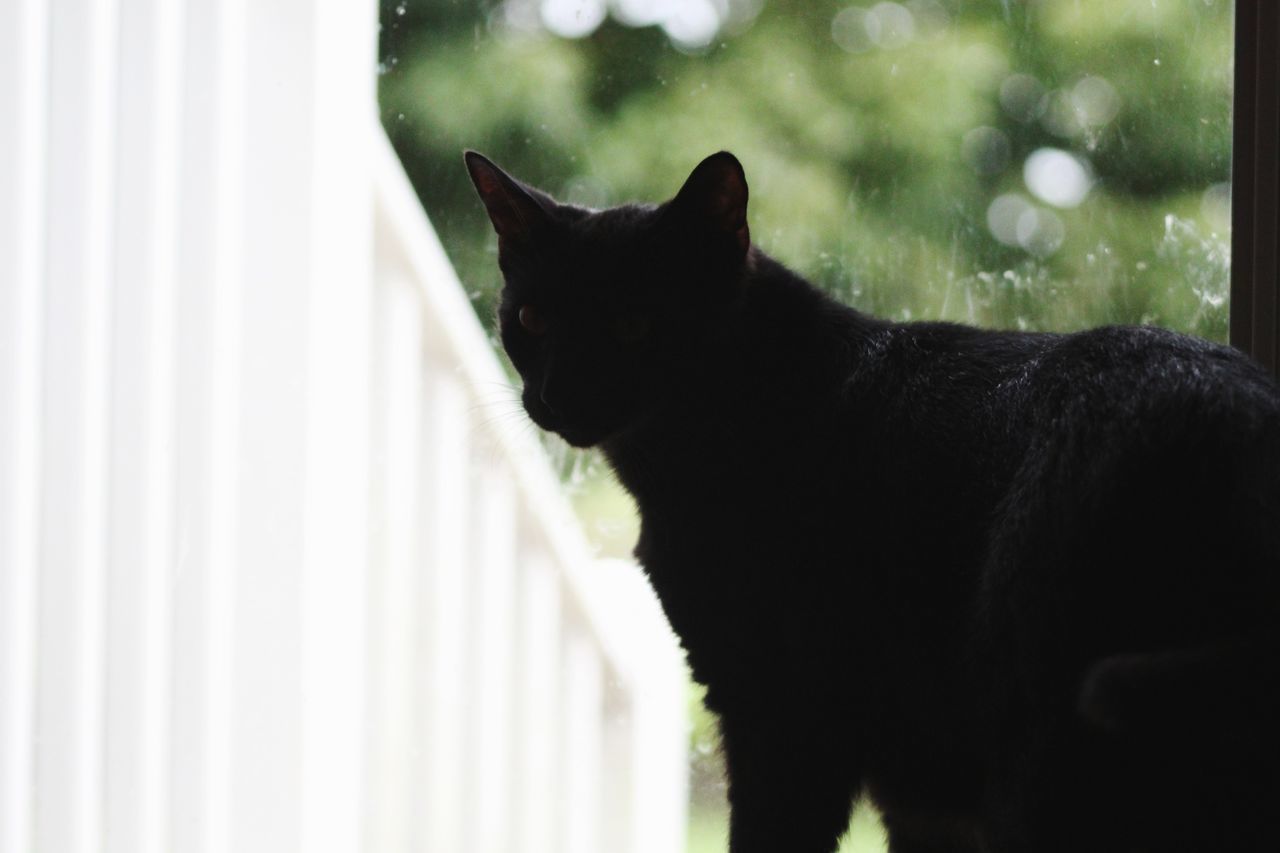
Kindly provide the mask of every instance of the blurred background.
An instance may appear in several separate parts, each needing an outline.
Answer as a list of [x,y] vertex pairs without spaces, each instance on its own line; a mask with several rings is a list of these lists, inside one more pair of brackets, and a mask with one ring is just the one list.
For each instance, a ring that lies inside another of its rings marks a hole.
[[[491,329],[498,279],[495,238],[458,159],[462,148],[479,149],[518,177],[566,201],[592,207],[669,198],[701,157],[724,148],[739,155],[750,183],[752,235],[757,245],[856,307],[892,319],[945,319],[1003,328],[1069,330],[1110,323],[1156,324],[1225,342],[1228,322],[1232,52],[1232,4],[1226,0],[914,0],[850,3],[821,0],[382,0],[379,46],[379,104],[383,123],[483,323]],[[596,550],[622,557],[635,541],[634,510],[596,458],[547,442]],[[689,851],[722,850],[726,807],[713,725],[690,686],[692,787]],[[863,816],[842,850],[873,851],[884,845],[873,819]]]
[[489,318],[496,286],[492,240],[457,157],[461,147],[477,147],[518,176],[568,201],[595,207],[630,200],[664,201],[704,155],[727,147],[744,161],[752,191],[753,235],[760,246],[862,309],[897,319],[936,317],[1006,327],[1069,329],[1105,323],[1158,323],[1224,339],[1230,167],[1231,4],[1225,0],[919,0],[860,4],[801,0],[517,0],[501,2],[389,0],[381,5],[380,100],[383,123],[483,318]]

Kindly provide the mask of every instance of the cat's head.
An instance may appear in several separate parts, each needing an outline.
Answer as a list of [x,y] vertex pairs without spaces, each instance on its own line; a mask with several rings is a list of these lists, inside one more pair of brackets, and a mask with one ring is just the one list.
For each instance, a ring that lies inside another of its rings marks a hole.
[[696,167],[673,199],[661,205],[629,205],[597,211],[558,203],[547,194],[517,181],[480,154],[467,152],[464,160],[499,238],[499,264],[505,279],[498,314],[503,345],[523,380],[523,405],[534,422],[579,447],[595,445],[639,425],[654,414],[682,404],[723,334],[724,320],[748,259],[750,243],[746,218],[747,186],[741,164],[728,152],[713,154]]

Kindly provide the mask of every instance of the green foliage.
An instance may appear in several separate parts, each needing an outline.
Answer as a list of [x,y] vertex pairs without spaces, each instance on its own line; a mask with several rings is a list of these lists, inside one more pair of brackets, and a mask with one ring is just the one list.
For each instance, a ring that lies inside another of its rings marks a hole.
[[[412,0],[384,8],[381,96],[384,121],[433,221],[487,322],[498,283],[493,239],[459,162],[462,148],[479,148],[521,177],[571,201],[597,206],[630,199],[667,199],[699,158],[722,147],[740,155],[751,181],[753,236],[762,247],[859,307],[894,318],[941,318],[1008,327],[1070,329],[1103,323],[1158,323],[1220,339],[1226,335],[1227,224],[1202,208],[1202,194],[1230,177],[1230,4],[1224,0],[1057,0],[916,2],[896,9],[914,9],[915,38],[876,47],[860,29],[840,47],[833,26],[847,3],[770,0],[754,20],[739,21],[701,50],[679,50],[657,26],[631,28],[609,18],[586,38],[570,39],[507,24],[510,3]],[[1093,186],[1079,206],[1053,207],[1028,192],[1022,166],[1041,147],[1066,150],[1087,164]],[[1001,194],[1016,194],[1047,217],[1048,232],[1026,246],[1001,243],[987,223],[988,209]],[[994,160],[976,169],[964,146],[975,127],[997,140]],[[1029,96],[1008,101],[1014,76],[1033,87]]]

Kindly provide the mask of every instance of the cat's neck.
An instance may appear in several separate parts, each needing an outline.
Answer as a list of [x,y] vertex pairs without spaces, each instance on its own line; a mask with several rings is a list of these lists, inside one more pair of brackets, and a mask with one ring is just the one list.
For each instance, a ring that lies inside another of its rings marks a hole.
[[714,456],[740,454],[756,432],[786,430],[789,418],[810,423],[811,407],[833,405],[866,352],[890,325],[843,305],[768,256],[754,250],[714,348],[689,367],[687,386],[674,395],[673,402],[631,429],[604,442],[602,448],[625,486],[636,495],[668,476],[678,479],[687,468],[714,462]]
[[815,375],[839,381],[878,335],[892,324],[863,314],[839,302],[800,276],[754,248],[738,294],[732,321],[734,339],[726,358],[732,363],[748,363],[758,365],[762,379],[788,385]]

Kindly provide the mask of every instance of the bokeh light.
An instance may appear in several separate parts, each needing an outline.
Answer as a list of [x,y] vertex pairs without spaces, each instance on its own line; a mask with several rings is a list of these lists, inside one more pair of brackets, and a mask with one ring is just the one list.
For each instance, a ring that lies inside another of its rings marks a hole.
[[717,9],[710,0],[681,0],[668,4],[669,10],[662,19],[661,26],[671,40],[679,46],[691,49],[705,47],[714,39],[721,25],[721,18]]
[[1088,194],[1093,184],[1091,169],[1087,161],[1081,156],[1056,148],[1039,148],[1026,158],[1023,171],[1024,180],[1029,190],[1039,199],[1060,208],[1072,208],[1078,206]]
[[1017,121],[1026,124],[1032,123],[1043,115],[1045,108],[1045,89],[1038,79],[1031,75],[1023,73],[1016,73],[1005,78],[999,89],[999,98],[1001,105],[1008,115]]
[[1060,248],[1065,238],[1066,228],[1060,217],[1050,211],[1039,207],[1017,192],[999,195],[989,206],[986,217],[989,230],[996,239],[1006,245],[1020,248],[1032,254],[1043,257],[1054,253]]
[[596,30],[603,21],[607,12],[604,0],[543,0],[541,7],[541,20],[548,30],[557,35],[568,38],[578,38],[588,35]]
[[1011,144],[1007,135],[996,127],[982,126],[973,129],[966,133],[961,142],[961,154],[965,161],[974,172],[980,175],[995,175],[1005,170],[1010,160]]
[[872,39],[867,26],[868,11],[862,7],[850,6],[838,12],[832,20],[831,31],[832,38],[841,49],[851,53],[861,53],[874,47],[875,43]]

